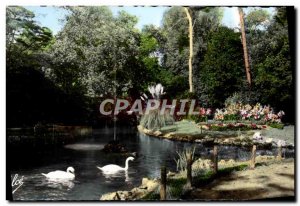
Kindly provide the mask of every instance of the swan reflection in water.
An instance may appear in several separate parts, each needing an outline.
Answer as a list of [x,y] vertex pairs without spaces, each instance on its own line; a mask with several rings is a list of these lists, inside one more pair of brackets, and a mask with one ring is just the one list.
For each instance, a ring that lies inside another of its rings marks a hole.
[[107,182],[110,182],[114,180],[115,179],[121,178],[125,177],[125,182],[130,183],[132,182],[133,178],[129,176],[129,174],[128,170],[122,170],[118,171],[111,172],[107,171],[103,171],[99,173],[101,174],[102,172],[102,174],[107,180]]
[[43,183],[45,185],[51,188],[58,189],[64,189],[71,190],[75,185],[74,180],[58,179],[45,179]]

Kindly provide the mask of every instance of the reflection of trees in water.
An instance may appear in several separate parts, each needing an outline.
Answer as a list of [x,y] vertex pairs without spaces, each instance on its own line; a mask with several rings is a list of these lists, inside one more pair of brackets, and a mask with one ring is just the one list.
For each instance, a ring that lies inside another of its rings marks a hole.
[[[163,140],[156,138],[147,136],[141,133],[139,136],[140,145],[139,143],[139,154],[143,157],[139,160],[144,162],[140,163],[143,165],[143,170],[146,170],[145,173],[156,177],[160,176],[160,169],[162,165],[166,165],[169,171],[170,170],[176,171],[176,164],[174,160],[177,156],[177,151],[181,152],[185,149],[190,147],[191,145],[190,143],[186,143],[178,142],[167,140]],[[198,145],[196,149],[198,149]]]
[[[144,157],[139,161],[143,161],[142,165],[147,174],[150,174],[156,176],[160,176],[160,168],[164,163],[171,170],[176,170],[176,165],[174,160],[177,156],[176,152],[180,152],[196,144],[195,157],[198,158],[210,159],[212,156],[212,146],[205,146],[201,144],[171,141],[169,140],[164,140],[142,134],[139,134],[139,150],[138,152],[141,157]],[[219,159],[224,159],[226,160],[233,159],[236,161],[245,161],[249,160],[251,156],[251,152],[250,148],[244,147],[233,146],[219,145],[218,147]],[[257,155],[277,155],[277,147],[272,149],[261,149],[257,150]],[[288,158],[293,158],[294,154],[293,150],[283,148],[283,157]]]

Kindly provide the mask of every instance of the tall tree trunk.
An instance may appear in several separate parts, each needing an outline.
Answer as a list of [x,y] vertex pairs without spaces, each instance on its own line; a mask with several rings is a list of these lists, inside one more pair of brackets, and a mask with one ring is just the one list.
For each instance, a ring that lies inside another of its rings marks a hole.
[[192,65],[193,49],[193,31],[192,18],[189,12],[188,8],[184,7],[189,23],[189,48],[190,46],[189,51],[190,51],[189,54],[189,90],[192,94],[193,90],[193,85],[192,81],[193,77],[192,72]]
[[249,85],[250,89],[251,87],[251,78],[249,62],[247,47],[246,38],[244,22],[244,14],[242,8],[238,8],[239,12],[241,28],[242,39],[242,43],[243,47],[244,57],[246,73],[247,81]]

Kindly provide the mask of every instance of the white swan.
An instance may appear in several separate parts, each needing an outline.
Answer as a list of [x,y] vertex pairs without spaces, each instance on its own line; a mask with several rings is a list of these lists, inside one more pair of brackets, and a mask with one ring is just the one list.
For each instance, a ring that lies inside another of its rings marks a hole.
[[96,167],[101,170],[105,173],[114,173],[122,170],[127,171],[129,166],[128,167],[128,162],[131,161],[135,160],[134,159],[133,157],[128,157],[125,162],[125,168],[121,167],[117,165],[111,164],[101,167]]
[[48,178],[50,179],[54,179],[69,180],[73,180],[75,177],[74,171],[75,173],[75,171],[73,167],[68,167],[66,172],[64,171],[57,170],[52,172],[50,172],[47,174],[42,173],[42,175],[43,175]]

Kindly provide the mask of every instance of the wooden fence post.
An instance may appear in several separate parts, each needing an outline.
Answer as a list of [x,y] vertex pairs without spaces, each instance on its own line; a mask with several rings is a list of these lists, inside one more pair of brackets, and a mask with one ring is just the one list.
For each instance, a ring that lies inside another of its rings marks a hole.
[[188,153],[187,156],[187,187],[191,188],[192,184],[192,153]]
[[255,168],[255,164],[256,152],[256,145],[253,145],[252,150],[251,158],[250,163],[250,169],[254,169]]
[[218,170],[218,149],[217,145],[214,145],[213,150],[213,168],[214,174],[217,174]]
[[278,160],[281,161],[282,159],[282,146],[279,146],[278,149]]
[[166,174],[166,167],[164,166],[162,167],[161,168],[161,175],[160,190],[160,200],[166,200],[166,181],[167,183],[166,179],[167,181]]

